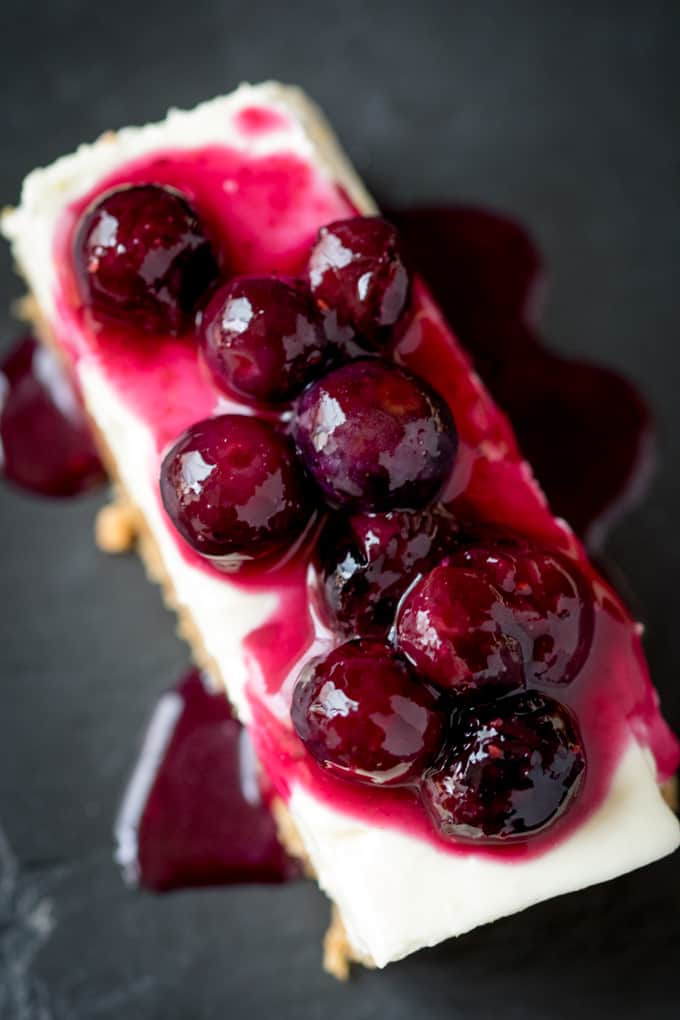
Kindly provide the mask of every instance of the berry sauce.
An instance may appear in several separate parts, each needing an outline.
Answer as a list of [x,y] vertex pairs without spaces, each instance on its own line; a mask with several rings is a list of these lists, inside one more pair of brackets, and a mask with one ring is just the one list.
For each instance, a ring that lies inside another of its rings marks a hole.
[[234,718],[225,695],[212,691],[198,670],[192,670],[176,687],[161,698],[150,721],[136,767],[130,779],[116,823],[117,859],[128,881],[158,891],[189,887],[248,882],[281,882],[298,876],[298,867],[282,850],[268,806],[269,793],[261,788],[255,757],[246,729]]
[[[508,415],[521,448],[547,496],[554,514],[563,517],[590,548],[600,546],[611,523],[642,494],[653,467],[654,425],[649,409],[635,387],[615,371],[586,361],[564,358],[544,347],[536,322],[544,277],[542,258],[529,234],[516,222],[483,209],[463,206],[394,210],[390,215],[400,229],[415,264],[494,399]],[[572,484],[577,473],[579,485]]]
[[6,356],[0,364],[0,474],[18,487],[38,495],[50,497],[72,497],[88,491],[104,481],[105,474],[90,433],[75,387],[54,354],[30,337],[24,337]]
[[[592,595],[594,619],[589,652],[574,681],[559,690],[559,698],[578,720],[588,763],[579,793],[569,811],[543,834],[512,847],[474,848],[446,839],[432,828],[415,791],[410,787],[354,786],[322,769],[292,729],[289,706],[294,682],[310,656],[331,651],[338,640],[313,615],[307,584],[308,549],[274,570],[252,570],[227,577],[187,545],[167,520],[168,532],[196,581],[200,574],[250,594],[265,593],[276,607],[263,625],[249,634],[243,647],[254,747],[278,795],[286,799],[298,782],[326,802],[357,817],[407,831],[451,853],[538,854],[583,822],[600,804],[632,733],[655,754],[660,781],[673,774],[678,760],[677,744],[661,718],[641,651],[639,633],[617,596],[591,567],[575,534],[551,513],[522,456],[508,421],[489,397],[420,278],[415,277],[408,312],[400,320],[383,354],[432,385],[453,413],[459,435],[456,463],[440,498],[454,517],[493,523],[575,563]],[[223,265],[238,274],[277,274],[300,277],[320,226],[356,214],[344,192],[292,151],[285,151],[285,127],[277,125],[277,153],[266,155],[243,134],[243,149],[221,147],[155,152],[118,169],[67,208],[55,236],[56,314],[51,324],[60,346],[74,359],[78,373],[95,368],[151,439],[148,485],[157,494],[160,463],[168,445],[190,425],[219,411],[253,413],[249,405],[226,399],[213,383],[193,338],[157,335],[140,345],[133,331],[107,325],[96,331],[90,329],[74,283],[71,254],[78,220],[90,203],[110,187],[153,182],[179,190],[206,225]],[[498,294],[517,293],[516,284],[501,280]],[[531,329],[520,321],[516,332],[525,336]]]

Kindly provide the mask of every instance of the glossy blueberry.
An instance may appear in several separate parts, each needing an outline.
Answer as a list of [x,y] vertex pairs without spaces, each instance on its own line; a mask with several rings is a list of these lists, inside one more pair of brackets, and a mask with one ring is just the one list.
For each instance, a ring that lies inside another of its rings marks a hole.
[[400,608],[396,631],[397,645],[418,670],[439,687],[460,691],[485,689],[485,693],[503,692],[523,684],[569,684],[581,669],[592,644],[594,616],[592,595],[576,567],[558,554],[543,550],[522,539],[487,536],[486,544],[475,544],[449,555],[411,589]]
[[526,679],[529,684],[567,684],[573,681],[583,666],[592,645],[594,628],[594,601],[590,587],[576,564],[559,553],[546,550],[521,537],[490,535],[485,544],[475,545],[457,552],[449,558],[449,564],[472,570],[494,586],[511,612],[524,653]]
[[162,463],[160,485],[164,506],[178,531],[196,551],[206,556],[221,558],[224,569],[236,569],[245,562],[258,560],[295,542],[307,525],[311,512],[303,474],[289,441],[268,424],[254,417],[226,414],[195,423],[180,437],[166,455]]
[[299,399],[293,429],[302,457],[331,507],[373,512],[422,509],[438,496],[451,472],[457,449],[457,434],[454,421],[447,404],[424,381],[401,369],[377,359],[357,360],[332,371],[308,388]]
[[398,646],[419,672],[442,689],[460,693],[484,689],[484,693],[494,696],[523,685],[524,679],[524,652],[511,612],[505,604],[498,590],[484,578],[469,570],[444,564],[434,567],[409,593],[400,609],[396,632]]
[[329,345],[322,327],[321,314],[304,284],[275,277],[236,277],[217,291],[210,301],[202,318],[201,335],[204,354],[218,384],[256,402],[275,404],[290,400],[321,372],[328,358]]
[[389,331],[399,320],[407,305],[410,287],[410,275],[406,265],[399,236],[393,225],[379,217],[356,217],[332,223],[322,228],[309,257],[308,276],[312,292],[321,307],[334,313],[339,324],[350,324],[369,346],[381,346],[389,337]]
[[567,708],[539,692],[525,692],[507,697],[494,704],[462,709],[454,720],[450,750],[445,761],[427,774],[421,789],[424,805],[441,835],[465,841],[498,842],[524,839],[546,828],[564,811],[576,795],[583,780],[586,758],[575,718]]
[[391,628],[399,600],[410,583],[417,575],[426,571],[451,550],[456,528],[451,517],[439,508],[413,513],[393,511],[386,514],[331,515],[321,535],[316,562],[316,591],[323,616],[335,630],[347,637],[355,635],[385,637]]
[[74,240],[74,267],[81,298],[95,320],[126,325],[148,333],[182,334],[192,326],[196,304],[217,277],[217,264],[203,227],[195,211],[178,191],[155,184],[117,187],[96,200],[82,216]]
[[405,662],[380,641],[354,640],[341,645],[320,661],[304,670],[294,689],[291,712],[294,727],[307,749],[321,765],[340,778],[371,784],[395,785],[413,782],[435,758],[443,740],[444,722],[432,691],[415,680]]

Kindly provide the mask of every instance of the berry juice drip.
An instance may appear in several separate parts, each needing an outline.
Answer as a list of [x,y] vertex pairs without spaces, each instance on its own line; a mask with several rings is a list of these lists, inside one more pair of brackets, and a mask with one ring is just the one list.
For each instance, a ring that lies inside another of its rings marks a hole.
[[543,268],[541,256],[526,231],[513,221],[474,207],[455,206],[391,211],[391,218],[397,223],[418,269],[493,397],[509,417],[520,446],[546,494],[553,513],[566,519],[589,547],[600,546],[606,530],[644,490],[652,464],[654,428],[649,409],[634,386],[612,370],[588,362],[563,358],[545,348],[535,322]]
[[20,488],[38,495],[52,497],[72,497],[87,491],[104,481],[105,475],[76,392],[70,380],[53,354],[29,336],[19,341],[0,364],[0,474]]
[[297,876],[299,870],[280,847],[247,732],[233,716],[225,695],[212,691],[201,674],[194,669],[172,690],[159,700],[147,730],[140,755],[126,790],[116,826],[117,858],[128,881],[156,891],[190,887],[250,882],[277,883]]

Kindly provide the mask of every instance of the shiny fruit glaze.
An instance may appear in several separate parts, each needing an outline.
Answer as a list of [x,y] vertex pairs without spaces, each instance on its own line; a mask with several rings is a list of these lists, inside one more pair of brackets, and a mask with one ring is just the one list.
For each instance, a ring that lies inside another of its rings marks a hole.
[[176,441],[164,457],[160,473],[160,491],[165,509],[178,531],[194,550],[217,561],[225,571],[234,571],[245,561],[257,561],[287,551],[298,539],[309,523],[314,505],[308,494],[309,487],[289,439],[271,425],[252,416],[224,414],[193,423]]
[[153,184],[143,184],[113,191],[97,200],[83,217],[74,241],[73,263],[82,300],[95,322],[102,324],[113,321],[127,328],[134,326],[146,334],[166,332],[177,335],[191,328],[198,300],[217,277],[217,264],[208,239],[196,214],[180,193]]
[[406,308],[410,286],[410,274],[406,266],[399,235],[392,224],[379,217],[355,217],[323,226],[310,253],[307,276],[312,292],[322,308],[332,311],[340,325],[349,325],[355,332],[359,343],[378,348],[390,339],[390,330],[398,323]]
[[[654,749],[662,779],[675,768],[677,746],[660,719],[641,655],[637,632],[614,595],[595,575],[575,538],[551,516],[529,475],[507,423],[471,373],[469,360],[457,345],[421,282],[415,279],[410,312],[399,322],[389,353],[404,367],[429,381],[450,405],[458,426],[459,448],[456,466],[442,497],[455,515],[493,521],[496,526],[513,529],[577,562],[593,594],[595,619],[591,652],[576,678],[560,696],[578,718],[589,764],[583,787],[571,810],[547,834],[511,851],[537,854],[578,824],[600,803],[634,722],[636,735]],[[67,210],[56,246],[63,265],[78,217],[93,198],[114,185],[153,181],[181,190],[210,228],[224,261],[236,272],[300,275],[318,228],[352,213],[344,195],[297,157],[287,153],[258,158],[221,147],[189,152],[161,152],[123,168]],[[294,562],[277,577],[226,579],[222,582],[281,594],[276,618],[247,640],[248,650],[266,679],[263,686],[255,675],[248,693],[254,721],[252,732],[257,751],[280,795],[288,796],[293,783],[300,782],[337,807],[369,820],[379,815],[384,823],[411,832],[452,852],[473,852],[440,836],[431,827],[416,795],[409,788],[389,789],[342,782],[317,765],[291,730],[288,718],[279,714],[277,695],[300,670],[279,661],[284,653],[288,664],[296,649],[304,661],[313,631],[305,583],[305,563]],[[195,347],[183,340],[155,337],[154,350],[141,350],[124,330],[87,331],[68,268],[62,274],[57,299],[60,314],[55,329],[63,346],[77,357],[96,363],[115,390],[156,439],[157,460],[148,467],[153,485],[166,444],[193,422],[211,414],[218,407],[219,393],[205,374]],[[195,571],[212,572],[212,568],[185,548],[182,556]]]
[[255,757],[246,732],[234,717],[224,694],[212,691],[198,670],[191,670],[175,688],[165,694],[157,703],[136,765],[127,788],[116,825],[117,857],[128,881],[159,891],[187,887],[250,882],[280,882],[296,876],[298,869],[281,848],[268,806],[268,792],[262,789]]
[[72,497],[88,491],[104,482],[106,477],[74,385],[55,355],[30,337],[25,337],[0,361],[0,475],[20,488],[37,495],[60,498]]
[[310,664],[297,681],[292,699],[291,716],[296,732],[313,757],[332,774],[364,783],[377,785],[404,784],[418,777],[436,758],[443,740],[445,718],[432,691],[414,676],[403,659],[382,642],[361,638],[342,644],[321,660]]
[[575,718],[562,706],[537,692],[512,695],[493,705],[460,709],[454,719],[455,746],[448,759],[427,774],[423,786],[423,799],[426,809],[441,832],[462,840],[520,840],[548,826],[578,792],[586,765]]
[[545,346],[536,322],[546,282],[542,257],[525,228],[507,217],[474,206],[455,205],[394,210],[389,214],[400,229],[409,254],[494,399],[510,419],[520,445],[556,515],[565,518],[590,548],[602,545],[608,527],[645,491],[654,461],[654,423],[649,409],[632,383],[611,369],[582,360],[561,357]]
[[398,603],[416,576],[430,569],[449,552],[456,533],[455,521],[440,506],[417,513],[391,512],[384,514],[335,514],[330,516],[320,536],[315,559],[315,589],[313,593],[319,614],[329,627],[345,637],[357,636],[386,637],[393,624]]
[[396,631],[397,646],[417,671],[438,687],[451,693],[473,694],[478,697],[497,698],[525,684],[522,641],[516,631],[514,615],[506,605],[499,590],[486,578],[469,569],[450,566],[445,560],[424,576],[407,595],[399,610]]
[[593,596],[579,570],[558,554],[533,546],[520,538],[506,536],[493,538],[490,534],[485,545],[474,544],[454,554],[445,561],[449,566],[470,570],[495,586],[505,606],[512,612],[518,639],[524,650],[524,663],[527,682],[531,684],[564,685],[572,682],[584,664],[591,647],[594,623]]
[[446,557],[411,588],[400,607],[396,623],[396,643],[413,664],[434,684],[455,690],[492,689],[502,693],[520,684],[564,686],[572,682],[585,662],[592,644],[594,613],[592,594],[578,571],[563,557],[528,544],[521,539],[487,537],[486,544],[464,544],[463,536],[459,537],[460,550]]
[[380,359],[356,359],[328,373],[308,388],[296,404],[292,433],[308,470],[331,507],[369,511],[416,510],[425,507],[437,497],[452,472],[457,448],[456,427],[448,405],[422,380]]
[[330,354],[330,347],[323,328],[321,313],[302,282],[271,277],[234,277],[212,297],[201,319],[200,332],[202,350],[216,382],[227,394],[234,393],[244,399],[265,404],[282,404],[297,396],[304,386],[319,375]]

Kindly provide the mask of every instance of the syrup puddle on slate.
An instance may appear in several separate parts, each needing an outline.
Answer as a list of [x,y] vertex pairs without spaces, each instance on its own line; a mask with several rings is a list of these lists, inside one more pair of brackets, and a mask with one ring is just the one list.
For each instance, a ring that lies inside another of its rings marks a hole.
[[0,363],[0,473],[16,486],[37,495],[61,498],[72,497],[88,491],[105,481],[105,474],[94,444],[75,388],[54,354],[30,337],[24,337]]
[[[584,362],[565,359],[545,349],[535,326],[535,303],[542,277],[542,259],[526,232],[512,221],[478,208],[454,206],[393,211],[389,214],[402,231],[414,261],[493,396],[511,420],[521,445],[555,512],[566,518],[591,548],[600,544],[609,525],[644,491],[652,460],[653,422],[644,401],[633,386],[612,370]],[[299,869],[280,848],[247,735],[232,715],[225,696],[211,690],[199,672],[193,671],[158,702],[122,803],[116,827],[117,858],[128,881],[158,891],[184,887],[254,882],[281,882],[299,875]],[[105,479],[75,389],[53,355],[26,337],[0,363],[0,472],[12,483],[35,494],[54,497],[78,496]]]
[[510,418],[520,446],[546,494],[553,512],[567,521],[590,549],[599,548],[613,522],[642,497],[651,477],[654,461],[654,423],[649,410],[637,389],[617,372],[586,361],[562,358],[545,347],[535,324],[544,276],[542,257],[527,232],[516,222],[483,209],[465,206],[449,206],[394,210],[389,214],[401,231],[414,262],[494,399]]
[[260,788],[256,759],[246,730],[234,719],[225,696],[211,688],[206,677],[194,669],[172,690],[161,697],[149,723],[141,752],[125,793],[115,828],[116,856],[127,881],[157,891],[191,887],[252,882],[275,883],[299,876],[299,870],[280,847],[265,793]]

